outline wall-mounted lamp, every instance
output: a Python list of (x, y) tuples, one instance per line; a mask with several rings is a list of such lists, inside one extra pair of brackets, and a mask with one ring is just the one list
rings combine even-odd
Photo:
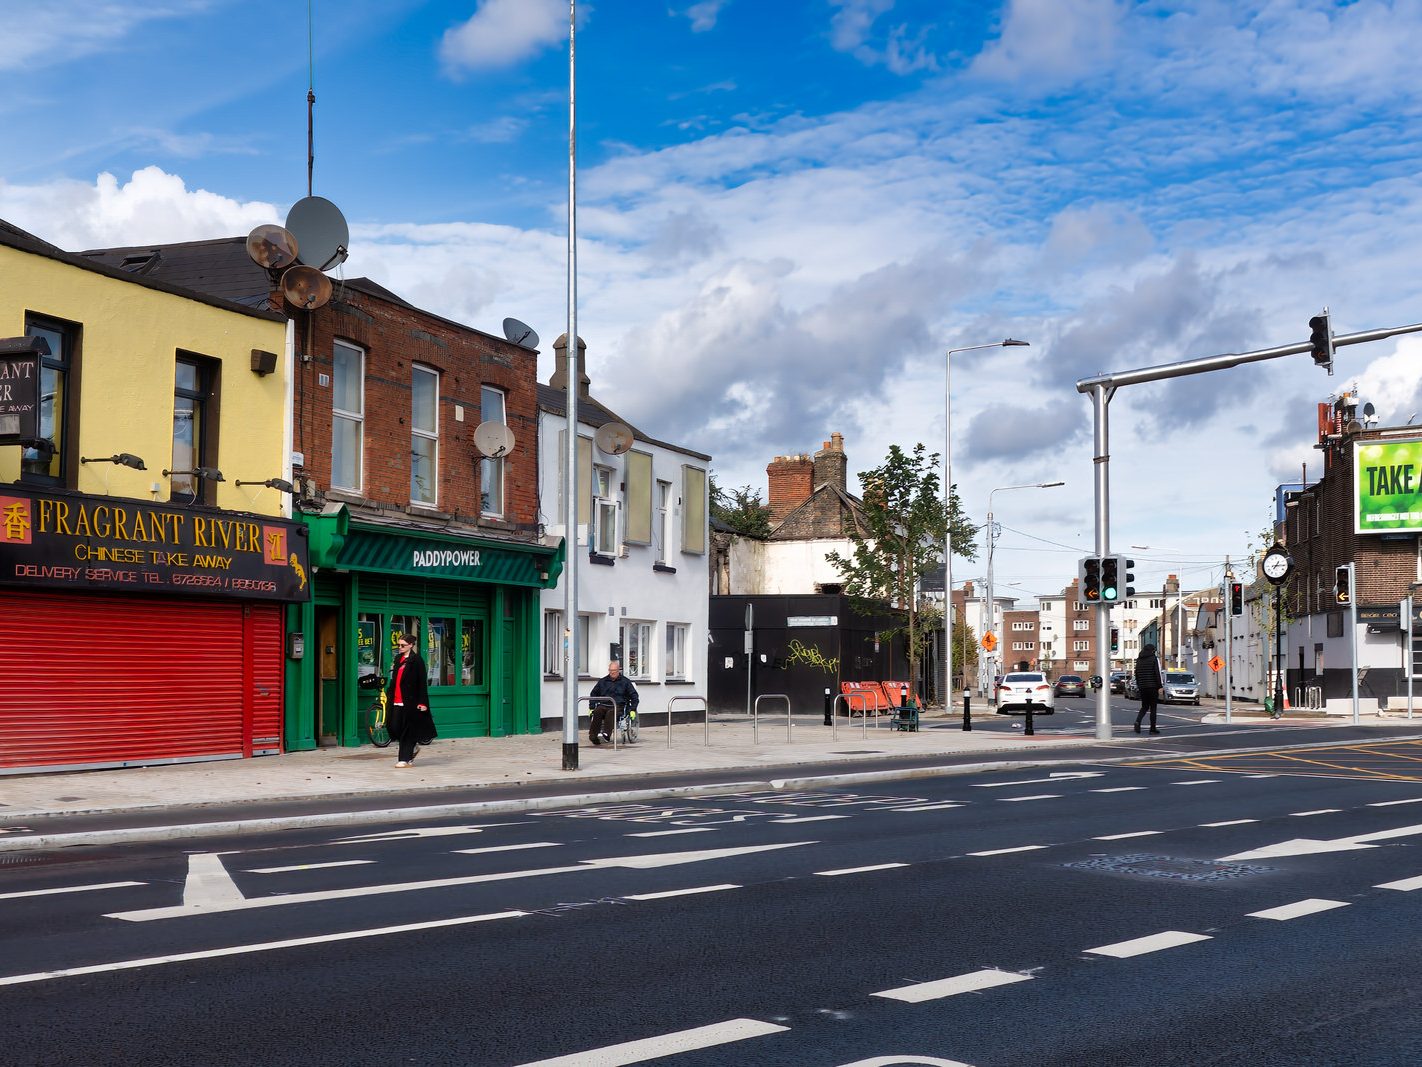
[(45, 438), (33, 438), (21, 437), (15, 442), (21, 447), (35, 451), (41, 460), (48, 462), (53, 456), (56, 450), (52, 440)]
[(251, 370), (260, 377), (275, 372), (278, 357), (276, 353), (257, 349), (251, 349)]
[(270, 478), (265, 480), (238, 480), (234, 482), (234, 486), (259, 485), (276, 489), (288, 494), (296, 494), (296, 488), (291, 482), (280, 478)]
[(80, 457), (81, 464), (86, 464), (92, 462), (106, 462), (125, 466), (137, 470), (142, 471), (147, 469), (143, 459), (135, 455), (124, 452), (107, 457)]
[(190, 470), (162, 470), (163, 477), (169, 477), (173, 475), (190, 475), (200, 479), (222, 482), (226, 480), (219, 469), (210, 467), (197, 467)]

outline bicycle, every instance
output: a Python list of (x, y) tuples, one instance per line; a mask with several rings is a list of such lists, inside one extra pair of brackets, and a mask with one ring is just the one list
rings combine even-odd
[(372, 742), (376, 747), (385, 748), (392, 742), (387, 725), (387, 696), (383, 678), (377, 675), (365, 675), (358, 680), (358, 685), (365, 689), (376, 688), (377, 694), (367, 709), (368, 721), (368, 731)]

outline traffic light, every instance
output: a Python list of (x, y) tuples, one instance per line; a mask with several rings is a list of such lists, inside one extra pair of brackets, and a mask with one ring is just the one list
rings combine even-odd
[(1309, 321), (1311, 354), (1315, 364), (1324, 367), (1331, 376), (1334, 353), (1334, 348), (1329, 313), (1326, 307), (1320, 315), (1312, 317)]
[(1122, 577), (1123, 589), (1123, 595), (1128, 598), (1134, 596), (1136, 591), (1132, 583), (1135, 577), (1131, 570), (1135, 565), (1135, 561), (1121, 556), (1121, 569), (1124, 573)]
[(1229, 583), (1230, 615), (1237, 617), (1243, 615), (1243, 598), (1242, 583), (1237, 581)]
[(1112, 626), (1110, 634), (1110, 652), (1114, 655), (1119, 652), (1119, 629)]
[(1080, 560), (1079, 567), (1079, 584), (1081, 600), (1086, 603), (1094, 604), (1100, 602), (1102, 597), (1101, 576), (1101, 568), (1102, 560), (1097, 557), (1085, 557)]
[(1348, 565), (1342, 565), (1336, 568), (1335, 593), (1336, 605), (1345, 606), (1350, 603), (1350, 570)]
[(1101, 558), (1101, 598), (1103, 602), (1112, 603), (1119, 599), (1120, 587), (1118, 578), (1120, 557), (1114, 556), (1109, 556)]

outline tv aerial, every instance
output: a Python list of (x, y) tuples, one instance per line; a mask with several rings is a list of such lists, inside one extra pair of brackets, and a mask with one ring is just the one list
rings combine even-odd
[(481, 423), (474, 432), (474, 444), (481, 454), (492, 459), (500, 458), (509, 453), (515, 445), (514, 433), (502, 422), (487, 421)]
[(633, 431), (627, 425), (620, 422), (609, 422), (604, 424), (595, 431), (594, 440), (599, 450), (608, 455), (622, 455), (630, 449), (634, 441)]
[(506, 338), (516, 345), (532, 350), (536, 349), (539, 343), (539, 337), (531, 327), (515, 318), (508, 317), (503, 320), (503, 330)]
[(323, 272), (343, 263), (348, 257), (349, 227), (342, 213), (331, 201), (319, 196), (308, 196), (294, 203), (288, 214), (285, 227), (298, 244), (298, 261)]

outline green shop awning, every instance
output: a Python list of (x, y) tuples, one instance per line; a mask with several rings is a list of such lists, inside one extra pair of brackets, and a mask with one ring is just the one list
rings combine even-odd
[(313, 557), (314, 564), (335, 569), (414, 577), (475, 581), (535, 588), (552, 588), (557, 584), (565, 558), (565, 542), (553, 547), (497, 541), (485, 538), (407, 532), (351, 521), (342, 523), (345, 513), (306, 517), (312, 526), (340, 528), (338, 535), (315, 539), (331, 549)]

